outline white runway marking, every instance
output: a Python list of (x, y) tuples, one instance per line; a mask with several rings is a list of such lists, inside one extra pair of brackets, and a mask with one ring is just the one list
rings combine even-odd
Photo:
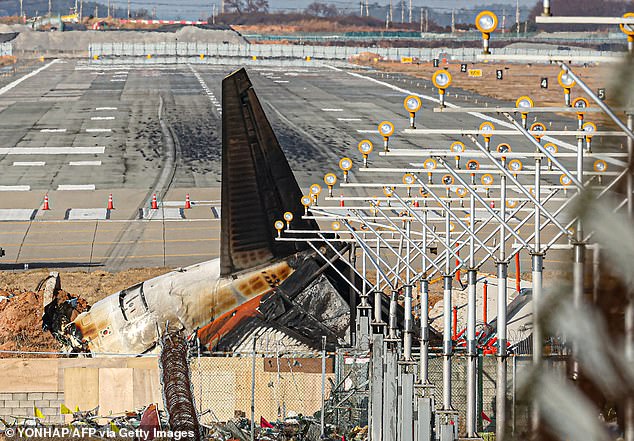
[(154, 209), (144, 208), (140, 210), (140, 218), (147, 220), (162, 220), (160, 219), (169, 220), (177, 220), (184, 219), (184, 212), (182, 208), (164, 208)]
[(91, 190), (95, 190), (95, 185), (93, 184), (89, 184), (85, 185), (58, 185), (57, 191), (74, 191)]
[(64, 133), (68, 130), (66, 129), (41, 129), (40, 132), (43, 133)]
[(115, 107), (98, 107), (94, 110), (100, 111), (107, 110), (116, 110), (119, 108)]
[(66, 214), (65, 218), (68, 220), (105, 220), (109, 218), (108, 214), (108, 210), (105, 208), (96, 208), (92, 209), (69, 209)]
[(356, 129), (357, 133), (368, 134), (379, 134), (378, 129), (373, 129), (371, 130), (357, 130)]
[(115, 120), (115, 117), (113, 116), (110, 116), (106, 117), (91, 117), (91, 120), (95, 121), (110, 120)]
[(27, 221), (31, 220), (36, 216), (37, 210), (33, 209), (0, 209), (0, 221)]
[(71, 166), (100, 166), (102, 165), (102, 161), (72, 161), (68, 163)]
[(276, 80), (273, 82), (278, 83), (289, 83), (289, 81), (285, 80)]
[(107, 133), (112, 132), (112, 129), (106, 128), (94, 128), (90, 129), (86, 129), (86, 132), (89, 133)]
[(44, 166), (46, 163), (42, 161), (30, 162), (21, 162), (17, 161), (19, 162), (13, 162), (12, 166)]
[(112, 79), (109, 81), (114, 82), (125, 82), (128, 80), (126, 79)]
[(361, 121), (361, 118), (337, 118), (337, 120), (346, 122)]
[(325, 112), (341, 112), (344, 110), (341, 108), (322, 108), (321, 110)]
[(0, 154), (7, 155), (58, 155), (81, 154), (103, 154), (105, 151), (105, 147), (12, 147), (10, 148), (0, 148)]
[(17, 185), (13, 186), (0, 186), (0, 191), (30, 191), (30, 186), (26, 185)]
[(0, 95), (1, 95), (14, 88), (21, 83), (26, 80), (36, 75), (42, 71), (48, 68), (52, 65), (61, 61), (57, 59), (49, 63), (24, 76), (5, 86), (0, 89)]

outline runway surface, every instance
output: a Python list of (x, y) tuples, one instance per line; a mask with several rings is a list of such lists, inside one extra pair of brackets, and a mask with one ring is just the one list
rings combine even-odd
[[(109, 270), (146, 266), (185, 266), (219, 255), (219, 200), (221, 140), (221, 79), (239, 66), (170, 65), (98, 66), (67, 60), (42, 65), (41, 70), (17, 84), (0, 90), (0, 244), (8, 253), (0, 262), (0, 270), (42, 267), (61, 268), (103, 267)], [(253, 66), (247, 70), (302, 189), (315, 182), (323, 186), (323, 175), (330, 171), (342, 176), (337, 164), (344, 155), (361, 162), (357, 144), (364, 137), (373, 140), (376, 152), (382, 149), (382, 140), (375, 129), (382, 120), (393, 121), (397, 129), (390, 142), (393, 148), (448, 149), (456, 135), (406, 136), (400, 132), (409, 126), (402, 99), (411, 91), (435, 98), (429, 82), (402, 77), (386, 79), (376, 72), (354, 72), (307, 62), (305, 67), (277, 67)], [(418, 128), (477, 128), (484, 119), (476, 115), (432, 113), (430, 101), (425, 101), (416, 123)], [(453, 88), (460, 97), (446, 100), (468, 107), (487, 99)], [(409, 166), (406, 159), (378, 157), (375, 152), (370, 161), (376, 167)], [(511, 143), (514, 151), (532, 151), (532, 145), (517, 136), (493, 141)], [(576, 120), (555, 115), (548, 127), (554, 130), (573, 126)], [(156, 193), (163, 209), (154, 214), (149, 208), (152, 195)], [(597, 152), (620, 140), (596, 140), (594, 147)], [(190, 210), (183, 210), (185, 195), (189, 193), (195, 206)], [(346, 188), (346, 196), (367, 194), (368, 190)], [(106, 211), (108, 195), (112, 193), (116, 209)], [(369, 180), (354, 169), (350, 181)], [(42, 210), (45, 194), (49, 196), (51, 211)], [(553, 184), (560, 177), (552, 175)]]

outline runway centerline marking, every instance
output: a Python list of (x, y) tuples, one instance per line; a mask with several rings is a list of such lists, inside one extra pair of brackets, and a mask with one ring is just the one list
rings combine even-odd
[(30, 191), (30, 186), (28, 185), (20, 185), (8, 186), (4, 186), (0, 185), (0, 191)]
[(108, 128), (90, 128), (85, 130), (88, 133), (108, 133), (112, 132), (112, 129)]
[(115, 118), (114, 116), (110, 116), (104, 117), (94, 116), (96, 117), (91, 117), (91, 120), (94, 121), (111, 120), (115, 120)]
[(338, 121), (351, 122), (362, 121), (362, 119), (360, 118), (337, 118)]
[(118, 108), (116, 107), (98, 107), (94, 109), (97, 111), (112, 110), (118, 110)]
[(66, 129), (41, 129), (40, 132), (43, 133), (64, 133), (68, 130)]
[(344, 109), (340, 108), (322, 108), (321, 110), (325, 112), (343, 112)]

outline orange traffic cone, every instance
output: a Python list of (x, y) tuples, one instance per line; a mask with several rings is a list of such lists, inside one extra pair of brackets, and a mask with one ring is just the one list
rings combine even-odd
[(50, 210), (49, 203), (49, 198), (47, 193), (44, 198), (44, 201), (43, 210)]
[(191, 209), (190, 195), (188, 194), (186, 194), (185, 203), (185, 209)]
[(151, 205), (151, 209), (158, 209), (157, 197), (156, 194), (153, 194)]
[(113, 210), (114, 209), (113, 202), (113, 195), (111, 194), (109, 194), (108, 203), (107, 209), (109, 210)]
[(414, 205), (415, 208), (419, 208), (420, 205), (418, 200), (415, 200)]
[(340, 207), (344, 207), (345, 205), (344, 198), (343, 200), (344, 196), (342, 193), (340, 196)]

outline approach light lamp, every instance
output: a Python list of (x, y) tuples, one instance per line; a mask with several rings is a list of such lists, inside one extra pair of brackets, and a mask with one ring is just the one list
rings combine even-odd
[(472, 172), (472, 175), (476, 174), (475, 173), (475, 171), (479, 170), (480, 166), (479, 162), (477, 160), (471, 159), (473, 160), (469, 160), (466, 164), (466, 168)]
[(467, 194), (467, 190), (463, 187), (457, 187), (455, 191), (457, 195), (461, 198), (464, 198)]
[(495, 13), (487, 10), (481, 12), (477, 15), (475, 20), (475, 24), (478, 30), (482, 33), (483, 41), (483, 54), (490, 54), (489, 45), (490, 34), (494, 32), (497, 27), (499, 22), (498, 18)]
[(455, 141), (457, 142), (453, 142), (450, 146), (450, 150), (451, 152), (456, 154), (454, 158), (455, 158), (455, 162), (457, 170), (458, 169), (460, 169), (460, 155), (457, 154), (459, 153), (463, 153), (466, 149), (465, 144), (459, 141)]
[(508, 169), (515, 173), (517, 173), (521, 171), (523, 167), (523, 165), (521, 161), (517, 159), (515, 159), (508, 162)]
[(333, 221), (331, 224), (331, 226), (334, 231), (338, 231), (342, 229), (341, 228), (342, 226), (340, 221)]
[(437, 162), (436, 160), (432, 158), (427, 158), (423, 163), (423, 167), (426, 171), (427, 169), (428, 177), (428, 183), (431, 184), (432, 182), (432, 172), (437, 166)]
[[(530, 97), (526, 96), (522, 96), (517, 99), (515, 104), (516, 108), (521, 109), (528, 109), (534, 107), (534, 102)], [(523, 112), (520, 110), (523, 128), (524, 127), (526, 130), (527, 126), (528, 112)]]
[(455, 224), (452, 222), (450, 222), (449, 227), (450, 225), (449, 232), (454, 232), (455, 228)]
[(452, 175), (448, 174), (447, 174), (442, 177), (441, 181), (447, 188), (448, 191), (449, 189), (449, 187), (454, 184), (454, 179)]
[(332, 193), (333, 187), (336, 183), (337, 182), (337, 178), (335, 174), (333, 173), (329, 173), (324, 176), (324, 181), (328, 188), (329, 192), (329, 196), (332, 197)]
[[(558, 146), (553, 143), (548, 143), (544, 145), (544, 149), (549, 152), (553, 156), (558, 153)], [(549, 157), (548, 160), (548, 169), (552, 171), (552, 161)]]
[[(628, 46), (628, 50), (630, 54), (633, 52), (634, 46), (634, 24), (623, 24), (623, 23), (619, 25), (622, 32), (627, 35)], [(634, 19), (634, 12), (628, 12), (623, 15), (623, 18), (627, 18)]]
[(415, 114), (419, 111), (422, 106), (422, 101), (418, 96), (412, 95), (408, 95), (404, 101), (404, 105), (405, 109), (409, 112), (410, 124), (410, 129), (415, 129)]
[(363, 155), (364, 167), (366, 169), (368, 165), (367, 161), (370, 154), (373, 150), (373, 143), (369, 140), (365, 139), (361, 141), (360, 141), (358, 145), (358, 149), (361, 153)]
[(582, 125), (582, 129), (585, 133), (585, 137), (587, 150), (589, 152), (591, 152), (591, 144), (592, 138), (596, 132), (597, 131), (597, 127), (594, 123), (590, 122), (587, 122)]
[(451, 85), (452, 81), (452, 77), (450, 73), (443, 69), (435, 72), (432, 76), (432, 82), (438, 90), (439, 95), (440, 107), (445, 107), (445, 93), (447, 88)]
[(603, 172), (607, 171), (608, 165), (607, 167), (607, 163), (603, 160), (598, 160), (594, 161), (593, 167), (594, 171), (600, 173), (598, 176), (599, 184), (602, 184), (602, 178), (603, 178), (602, 174)]
[(428, 198), (429, 196), (429, 195), (428, 191), (424, 188), (421, 187), (419, 190), (419, 194), (424, 198)]
[(534, 138), (539, 142), (540, 142), (546, 131), (546, 127), (544, 124), (540, 123), (536, 123), (532, 124), (530, 128), (530, 131)]
[(389, 187), (387, 186), (383, 188), (384, 195), (389, 198), (393, 196), (394, 192), (394, 187)]
[(585, 109), (589, 107), (590, 103), (587, 99), (582, 97), (578, 97), (572, 101), (572, 106), (576, 111), (577, 116), (579, 123), (579, 127), (582, 127), (585, 111)]
[(490, 141), (493, 135), (494, 129), (495, 131), (495, 127), (491, 122), (485, 121), (487, 122), (483, 122), (479, 127), (479, 130), (484, 139), (485, 143), (486, 150), (490, 150)]
[(281, 237), (281, 233), (284, 228), (285, 223), (281, 220), (278, 220), (274, 222), (274, 228), (277, 230), (278, 234), (278, 238)]
[(564, 188), (564, 190), (566, 190), (568, 186), (572, 185), (572, 181), (570, 177), (564, 174), (562, 174), (559, 180), (561, 184)]
[(513, 209), (517, 207), (518, 203), (518, 201), (514, 199), (507, 199), (506, 202), (506, 207), (510, 209)]
[(315, 204), (316, 206), (318, 202), (318, 198), (321, 192), (321, 186), (318, 184), (312, 184), (309, 188), (310, 193), (313, 198)]
[(283, 217), (286, 222), (287, 229), (290, 229), (290, 224), (294, 218), (292, 212), (285, 212), (283, 216)]
[(505, 143), (502, 143), (497, 146), (496, 151), (501, 154), (504, 154), (512, 151), (511, 147), (509, 144)]
[(391, 122), (387, 121), (382, 121), (378, 126), (378, 130), (380, 134), (384, 140), (384, 151), (389, 153), (389, 140), (390, 136), (394, 133), (394, 126)]
[(566, 71), (561, 70), (558, 76), (558, 81), (560, 85), (564, 90), (565, 105), (569, 107), (571, 106), (571, 98), (570, 94), (571, 92), (571, 88), (575, 86), (576, 82), (572, 76)]
[(343, 157), (339, 162), (339, 166), (342, 171), (343, 171), (344, 175), (344, 182), (348, 184), (348, 175), (353, 166), (353, 163), (351, 159), (347, 157)]
[(305, 210), (305, 215), (307, 215), (309, 206), (312, 204), (312, 197), (308, 195), (303, 195), (300, 199), (300, 203), (304, 206)]
[(411, 173), (407, 173), (403, 175), (402, 181), (407, 187), (407, 193), (408, 197), (411, 197), (411, 187), (416, 181), (416, 180), (415, 176)]
[(485, 186), (486, 193), (486, 197), (490, 197), (490, 186), (494, 184), (494, 179), (492, 175), (490, 174), (484, 174), (481, 178), (481, 182), (483, 186)]

